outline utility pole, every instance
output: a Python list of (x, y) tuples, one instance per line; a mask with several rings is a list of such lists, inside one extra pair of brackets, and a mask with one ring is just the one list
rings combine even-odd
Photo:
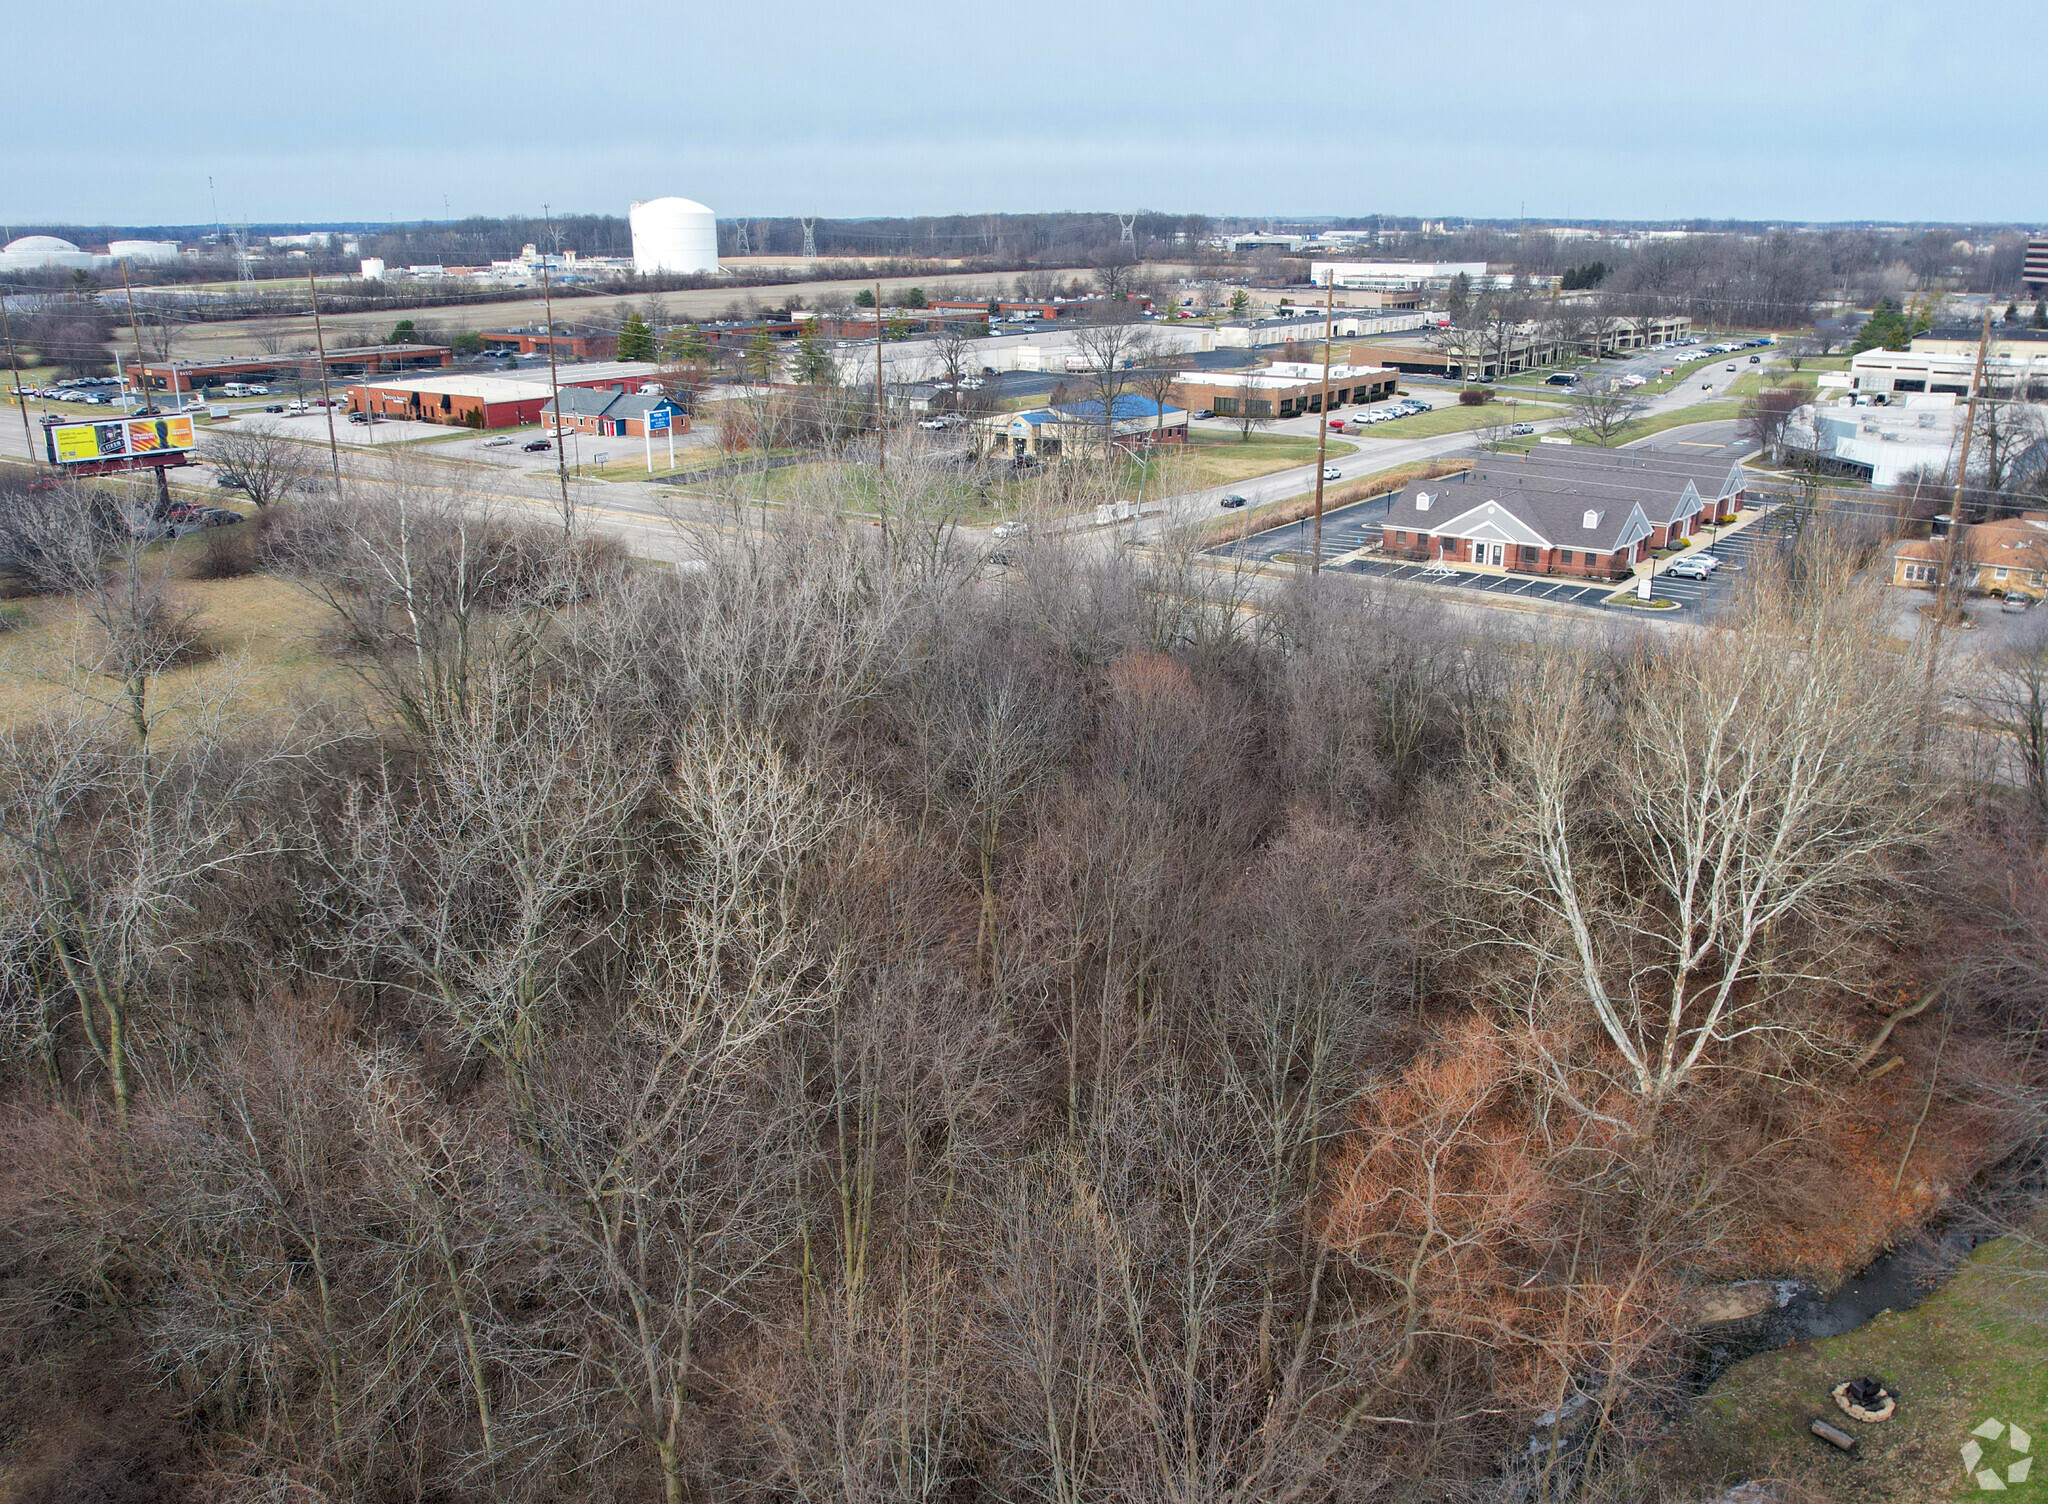
[(1975, 419), (1987, 361), (1991, 315), (1988, 304), (1982, 319), (1979, 346), (1966, 407), (1964, 431), (1962, 435), (1947, 538), (1936, 595), (1936, 607), (1925, 671), (1925, 706), (1918, 740), (1924, 747), (1936, 715), (1935, 681), (1944, 631), (1962, 561), (1963, 505)]
[[(145, 413), (152, 404), (147, 397), (146, 374), (146, 362), (140, 337), (139, 319), (136, 313), (127, 263), (124, 259), (120, 264), (137, 357), (136, 382), (138, 395), (141, 400), (139, 410)], [(160, 460), (151, 467), (155, 473), (158, 498), (155, 520), (160, 521), (167, 515), (170, 504), (170, 498), (164, 464)]]
[[(554, 412), (553, 444), (556, 452), (564, 534), (568, 538), (573, 532), (574, 514), (567, 481), (567, 470), (563, 441), (563, 415), (560, 407), (554, 323), (552, 316), (551, 285), (548, 257), (544, 252), (541, 259), (551, 390), (550, 404)], [(544, 204), (544, 215), (550, 235), (554, 234), (549, 206)]]
[(27, 410), (25, 394), (11, 339), (11, 326), (7, 314), (7, 293), (0, 289), (0, 341), (4, 341), (9, 378), (13, 385), (28, 447), (26, 456), (32, 466), (38, 462), (32, 427)]
[(150, 405), (146, 395), (146, 377), (144, 352), (140, 337), (139, 317), (136, 312), (127, 264), (124, 258), (120, 264), (137, 359), (136, 380), (138, 397), (142, 399), (140, 405), (145, 408)]
[(1327, 275), (1326, 298), (1326, 323), (1322, 371), (1312, 545), (1310, 573), (1319, 576), (1323, 523), (1327, 436), (1329, 425), (1328, 408), (1334, 314), (1334, 292), (1335, 272), (1333, 266)]
[(886, 409), (883, 368), (883, 342), (882, 285), (878, 278), (875, 284), (875, 348), (876, 370), (875, 382), (877, 437), (877, 475), (878, 485), (885, 472), (885, 447)]
[(342, 494), (341, 474), (338, 457), (338, 446), (324, 343), (324, 334), (314, 272), (309, 265), (308, 274), (309, 291), (316, 334), (316, 349), (320, 367), (321, 388), (330, 442), (330, 454), (336, 501), (340, 501)]

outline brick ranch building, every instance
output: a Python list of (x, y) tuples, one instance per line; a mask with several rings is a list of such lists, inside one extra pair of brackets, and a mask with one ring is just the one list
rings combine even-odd
[(626, 393), (598, 389), (566, 388), (560, 393), (561, 422), (554, 423), (555, 403), (544, 405), (539, 418), (546, 427), (603, 437), (647, 437), (649, 414), (665, 411), (669, 416), (670, 432), (680, 434), (689, 431), (690, 419), (681, 403), (662, 393)]
[(1385, 525), (1384, 548), (1390, 554), (1472, 568), (1602, 578), (1622, 578), (1659, 548), (1683, 545), (1707, 521), (1723, 518), (1745, 503), (1747, 483), (1738, 463), (1719, 460), (1696, 461), (1640, 451), (1572, 451), (1539, 449), (1523, 459), (1494, 456), (1460, 476), (1412, 484), (1393, 507)]
[[(359, 382), (348, 389), (349, 411), (374, 413), (378, 417), (490, 429), (514, 427), (537, 423), (553, 392), (547, 379), (478, 373), (405, 380)], [(615, 393), (640, 392), (654, 385), (657, 367), (646, 362), (616, 362), (578, 366), (561, 374), (558, 384), (562, 390), (589, 389)]]

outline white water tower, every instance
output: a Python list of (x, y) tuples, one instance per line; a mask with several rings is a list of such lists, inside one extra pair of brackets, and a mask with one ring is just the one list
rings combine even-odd
[(643, 274), (715, 273), (719, 270), (715, 212), (698, 202), (678, 197), (665, 197), (632, 204), (629, 213), (635, 270)]

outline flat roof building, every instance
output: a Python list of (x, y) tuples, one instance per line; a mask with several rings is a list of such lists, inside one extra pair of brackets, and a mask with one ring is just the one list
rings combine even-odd
[[(1189, 409), (1208, 409), (1225, 416), (1249, 416), (1280, 419), (1321, 411), (1322, 371), (1320, 363), (1278, 363), (1266, 370), (1247, 372), (1188, 372), (1172, 386), (1175, 400)], [(1330, 371), (1330, 409), (1347, 405), (1378, 402), (1394, 395), (1400, 373), (1386, 367), (1333, 364)]]
[(2031, 237), (2027, 244), (2023, 266), (2023, 282), (2026, 288), (2037, 296), (2048, 294), (2048, 237)]
[[(349, 390), (350, 410), (382, 417), (490, 429), (521, 426), (539, 421), (554, 392), (545, 376), (533, 377), (467, 373), (411, 380), (371, 380), (352, 385)], [(565, 392), (576, 388), (638, 394), (652, 388), (657, 367), (647, 362), (610, 362), (578, 366), (562, 374), (556, 385)]]
[[(231, 381), (279, 379), (305, 372), (317, 383), (321, 362), (317, 352), (307, 351), (287, 355), (230, 357), (210, 360), (145, 360), (141, 367), (143, 383), (150, 391), (191, 392)], [(448, 346), (427, 344), (387, 344), (329, 350), (325, 363), (329, 377), (359, 376), (377, 372), (444, 368), (453, 364), (453, 354)], [(121, 365), (122, 376), (130, 386), (135, 386), (137, 366), (131, 357)]]

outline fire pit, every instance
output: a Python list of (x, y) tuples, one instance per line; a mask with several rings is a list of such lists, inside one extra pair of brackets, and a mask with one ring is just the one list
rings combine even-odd
[(1843, 1412), (1859, 1422), (1873, 1424), (1889, 1420), (1896, 1411), (1896, 1400), (1886, 1389), (1881, 1379), (1874, 1377), (1861, 1377), (1838, 1384), (1831, 1392), (1836, 1403)]

